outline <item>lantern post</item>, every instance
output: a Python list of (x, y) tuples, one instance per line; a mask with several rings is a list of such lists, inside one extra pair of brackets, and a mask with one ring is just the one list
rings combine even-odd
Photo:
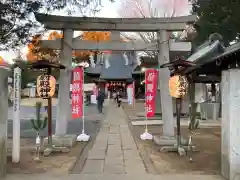
[(176, 99), (176, 124), (177, 128), (176, 139), (177, 144), (173, 147), (165, 147), (161, 148), (162, 150), (169, 151), (174, 151), (178, 152), (180, 156), (185, 155), (186, 155), (185, 151), (186, 147), (182, 144), (181, 143), (181, 137), (180, 124), (181, 126), (180, 120), (181, 112), (182, 100), (185, 96), (187, 94), (188, 86), (188, 80), (186, 76), (185, 75), (184, 71), (186, 67), (195, 66), (195, 64), (184, 60), (181, 60), (180, 58), (172, 62), (161, 65), (160, 68), (168, 68), (172, 69), (172, 71), (171, 75), (172, 75), (169, 80), (169, 91), (171, 96)]
[(50, 155), (53, 152), (67, 152), (70, 150), (66, 147), (59, 147), (53, 146), (52, 139), (52, 96), (54, 95), (55, 91), (55, 87), (56, 81), (54, 77), (52, 75), (51, 77), (52, 70), (53, 68), (58, 69), (64, 69), (66, 68), (62, 65), (58, 63), (53, 62), (46, 60), (39, 60), (37, 61), (32, 63), (31, 66), (32, 69), (38, 69), (43, 71), (43, 75), (40, 75), (37, 80), (37, 92), (40, 97), (44, 99), (47, 99), (48, 103), (47, 111), (48, 117), (48, 147), (49, 148), (45, 149), (44, 154), (46, 156)]
[(176, 118), (177, 132), (176, 136), (177, 140), (177, 148), (180, 149), (181, 147), (181, 139), (180, 124), (181, 108), (182, 104), (182, 100), (186, 94), (188, 89), (188, 82), (186, 77), (181, 75), (173, 75), (169, 80), (169, 85), (170, 95), (175, 98), (176, 98)]

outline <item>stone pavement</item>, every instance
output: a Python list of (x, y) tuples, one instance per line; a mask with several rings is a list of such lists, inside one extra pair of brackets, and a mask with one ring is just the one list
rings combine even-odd
[(147, 174), (145, 167), (133, 138), (129, 129), (124, 112), (121, 108), (116, 108), (115, 104), (110, 103), (107, 114), (102, 127), (91, 150), (88, 152), (88, 157), (82, 170), (80, 174), (73, 174), (57, 176), (52, 175), (48, 174), (30, 175), (9, 175), (4, 179), (6, 180), (73, 180), (132, 180), (136, 179), (143, 180), (157, 180), (161, 179), (166, 180), (176, 180), (174, 179), (183, 180), (189, 179), (194, 180), (219, 180), (223, 178), (213, 175), (203, 175), (183, 174), (163, 175), (159, 175)]
[(108, 174), (126, 174), (124, 173), (130, 174), (145, 173), (145, 168), (136, 146), (125, 119), (125, 114), (121, 108), (116, 108), (116, 105), (112, 105), (109, 109), (108, 113), (101, 129), (92, 148), (89, 152), (87, 160), (83, 169), (81, 173), (88, 174), (95, 174), (99, 173)]

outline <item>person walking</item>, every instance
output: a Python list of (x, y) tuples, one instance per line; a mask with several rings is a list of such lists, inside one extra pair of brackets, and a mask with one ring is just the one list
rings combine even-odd
[(119, 108), (121, 105), (121, 101), (122, 103), (121, 99), (121, 95), (119, 91), (118, 91), (116, 96), (116, 100)]
[(97, 106), (99, 113), (104, 113), (102, 111), (103, 107), (103, 103), (104, 103), (105, 96), (103, 92), (99, 91), (97, 98)]

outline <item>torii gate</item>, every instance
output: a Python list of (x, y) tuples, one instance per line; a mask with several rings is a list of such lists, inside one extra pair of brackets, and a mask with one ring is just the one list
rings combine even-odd
[[(79, 17), (58, 16), (35, 13), (35, 16), (37, 21), (44, 24), (45, 28), (53, 30), (63, 30), (63, 39), (51, 40), (45, 40), (41, 41), (41, 46), (46, 48), (55, 49), (61, 49), (60, 58), (60, 63), (67, 67), (66, 70), (61, 70), (59, 82), (60, 82), (56, 128), (56, 135), (61, 136), (66, 135), (68, 118), (70, 117), (69, 93), (71, 70), (70, 72), (72, 61), (72, 50), (96, 50), (105, 51), (109, 50), (116, 51), (158, 51), (158, 61), (159, 65), (169, 62), (169, 51), (190, 51), (191, 47), (191, 43), (187, 42), (177, 42), (169, 41), (168, 31), (181, 31), (185, 29), (187, 23), (193, 22), (198, 18), (195, 15), (178, 17), (164, 18), (101, 18)], [(159, 74), (159, 80), (161, 92), (161, 103), (165, 102), (165, 105), (162, 105), (162, 117), (164, 121), (164, 125), (163, 128), (165, 136), (174, 136), (174, 125), (173, 114), (168, 112), (173, 109), (172, 104), (172, 99), (169, 94), (168, 90), (168, 86), (164, 85), (167, 83), (170, 73), (168, 69), (164, 67)], [(73, 39), (73, 30), (80, 31), (111, 31), (116, 33), (112, 35), (111, 41), (107, 42), (94, 42), (76, 39)], [(157, 32), (157, 36), (158, 38), (156, 42), (146, 43), (141, 41), (131, 42), (119, 42), (120, 35), (120, 31), (129, 32)]]

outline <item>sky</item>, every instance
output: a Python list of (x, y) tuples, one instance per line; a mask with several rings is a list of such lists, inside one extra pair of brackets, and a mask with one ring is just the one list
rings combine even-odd
[[(115, 2), (114, 3), (110, 3), (109, 0), (102, 0), (102, 3), (103, 7), (102, 7), (100, 12), (96, 13), (95, 17), (106, 17), (110, 18), (119, 17), (118, 13), (121, 5), (121, 1), (125, 1), (127, 2), (131, 0), (115, 0)], [(14, 63), (12, 61), (17, 55), (19, 53), (11, 51), (10, 52), (6, 52), (2, 51), (4, 52), (0, 52), (0, 56), (5, 60), (10, 63)], [(57, 11), (52, 14), (56, 15), (67, 15), (67, 14), (61, 11)], [(25, 45), (25, 47), (21, 48), (21, 54), (25, 54), (27, 50)], [(78, 13), (76, 13), (72, 15), (75, 16), (80, 16), (82, 15)], [(189, 11), (189, 7), (186, 7), (186, 11), (185, 9), (183, 10), (187, 12)], [(143, 1), (144, 2), (148, 0), (135, 0), (139, 2)], [(156, 0), (157, 2), (160, 1), (166, 1), (164, 0)], [(178, 1), (187, 1), (185, 0), (175, 0)], [(77, 34), (79, 33), (75, 33), (75, 37)], [(166, 0), (167, 2), (170, 0)], [(185, 15), (188, 13), (184, 14)], [(23, 57), (24, 59), (24, 56)]]

